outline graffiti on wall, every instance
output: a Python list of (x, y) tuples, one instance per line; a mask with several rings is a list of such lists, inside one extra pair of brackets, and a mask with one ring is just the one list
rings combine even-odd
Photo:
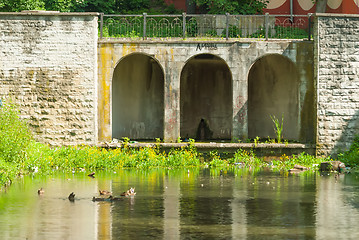
[(196, 51), (201, 51), (202, 49), (205, 50), (217, 50), (218, 48), (217, 49), (217, 44), (213, 43), (198, 43), (196, 49)]

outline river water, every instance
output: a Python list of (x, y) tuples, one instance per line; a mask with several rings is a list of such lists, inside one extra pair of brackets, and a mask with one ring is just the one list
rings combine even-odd
[[(215, 239), (359, 239), (359, 176), (355, 174), (344, 174), (337, 176), (333, 174), (307, 173), (296, 175), (266, 171), (247, 171), (240, 169), (224, 171), (205, 169), (186, 169), (182, 170), (125, 170), (117, 172), (97, 172), (93, 178), (88, 177), (86, 173), (70, 174), (58, 174), (51, 176), (27, 176), (15, 183), (5, 192), (0, 193), (0, 239)], [(120, 196), (119, 201), (107, 202), (93, 202), (91, 197), (99, 195), (98, 191), (103, 189), (110, 190), (114, 196)], [(133, 197), (120, 197), (121, 193), (130, 187), (135, 187), (137, 194)], [(70, 202), (67, 197), (72, 191), (76, 194), (74, 202)], [(41, 186), (45, 191), (43, 195), (38, 195), (37, 191)]]

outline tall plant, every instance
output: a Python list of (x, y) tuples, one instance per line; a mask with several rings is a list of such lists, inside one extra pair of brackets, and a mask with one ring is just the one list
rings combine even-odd
[(16, 107), (12, 102), (8, 101), (2, 101), (2, 105), (0, 108), (0, 159), (8, 163), (14, 163), (16, 164), (24, 161), (26, 154), (27, 147), (32, 139), (31, 133), (27, 125), (24, 121), (19, 118), (19, 112)]
[(280, 119), (277, 119), (274, 115), (270, 115), (271, 118), (274, 125), (274, 130), (277, 138), (277, 142), (280, 143), (281, 143), (282, 139), (283, 125), (284, 118), (282, 114), (282, 118), (280, 123), (279, 120)]

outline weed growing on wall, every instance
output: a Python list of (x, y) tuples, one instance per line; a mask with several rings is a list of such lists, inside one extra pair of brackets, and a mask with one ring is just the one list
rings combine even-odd
[(276, 117), (271, 115), (270, 118), (271, 118), (274, 125), (274, 130), (277, 138), (277, 142), (280, 143), (281, 143), (282, 139), (283, 125), (284, 118), (282, 114), (282, 116), (281, 123)]

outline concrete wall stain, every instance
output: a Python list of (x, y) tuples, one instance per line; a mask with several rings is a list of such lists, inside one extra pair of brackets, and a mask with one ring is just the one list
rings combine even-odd
[(109, 44), (105, 44), (100, 46), (99, 53), (99, 72), (98, 70), (99, 75), (98, 79), (99, 85), (99, 90), (98, 97), (99, 101), (98, 108), (99, 120), (98, 127), (99, 125), (98, 136), (100, 141), (108, 141), (112, 139), (111, 132), (111, 126), (110, 128), (111, 121), (111, 117), (110, 113), (111, 109), (110, 93), (111, 89), (110, 90), (112, 76), (111, 75), (113, 71), (113, 57), (114, 47)]

